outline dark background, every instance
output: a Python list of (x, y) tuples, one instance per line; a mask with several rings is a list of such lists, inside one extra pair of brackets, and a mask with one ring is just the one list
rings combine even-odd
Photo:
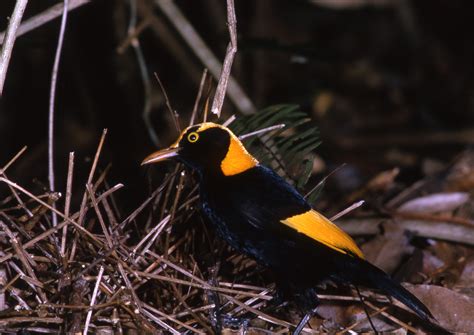
[[(332, 179), (335, 191), (353, 191), (378, 172), (396, 166), (401, 168), (400, 178), (408, 182), (420, 179), (425, 162), (449, 162), (473, 141), (474, 78), (473, 7), (471, 0), (454, 0), (372, 1), (373, 5), (334, 8), (305, 1), (236, 1), (239, 42), (233, 73), (245, 91), (259, 109), (279, 103), (299, 104), (320, 129), (323, 143), (318, 152), (322, 164), (314, 168), (317, 175), (323, 175), (345, 161), (348, 165)], [(70, 12), (60, 66), (56, 99), (55, 146), (55, 167), (58, 190), (64, 190), (68, 152), (76, 151), (76, 176), (79, 186), (86, 176), (103, 127), (109, 130), (101, 162), (101, 169), (111, 162), (110, 183), (124, 182), (128, 191), (122, 193), (125, 208), (134, 208), (147, 195), (146, 170), (138, 165), (143, 157), (155, 149), (149, 137), (141, 115), (144, 102), (144, 90), (133, 50), (129, 48), (121, 55), (116, 50), (127, 36), (129, 9), (128, 1), (95, 0), (89, 4)], [(29, 150), (8, 170), (9, 177), (23, 185), (47, 188), (47, 152), (48, 106), (51, 73), (61, 19), (57, 19), (17, 39), (8, 72), (3, 96), (0, 100), (0, 165), (4, 164), (26, 144)], [(138, 24), (142, 21), (144, 13), (153, 14), (163, 26), (160, 33), (148, 26), (139, 36), (152, 84), (152, 121), (162, 144), (169, 144), (177, 134), (152, 72), (158, 73), (166, 89), (173, 107), (181, 116), (182, 124), (186, 125), (195, 99), (203, 66), (152, 2), (139, 0)], [(176, 2), (219, 59), (223, 60), (228, 39), (224, 1), (177, 1)], [(37, 14), (57, 1), (29, 1), (24, 19)], [(0, 30), (5, 29), (15, 1), (0, 1)], [(227, 100), (222, 119), (238, 112)]]

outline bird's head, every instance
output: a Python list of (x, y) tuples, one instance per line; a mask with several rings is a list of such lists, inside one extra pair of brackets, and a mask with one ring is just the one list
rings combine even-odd
[(213, 123), (208, 122), (191, 126), (185, 129), (171, 146), (167, 148), (153, 153), (143, 160), (142, 165), (147, 164), (155, 163), (172, 158), (178, 159), (189, 166), (206, 174), (215, 174), (227, 176), (234, 175), (245, 171), (257, 165), (258, 161), (251, 155), (250, 155), (241, 142), (227, 127)]

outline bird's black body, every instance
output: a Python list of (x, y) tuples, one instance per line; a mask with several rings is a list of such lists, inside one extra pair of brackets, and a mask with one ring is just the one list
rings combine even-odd
[(282, 224), (281, 220), (299, 213), (308, 211), (312, 208), (296, 190), (272, 170), (260, 165), (234, 176), (212, 176), (201, 175), (200, 190), (202, 209), (220, 236), (238, 251), (245, 253), (276, 272), (281, 281), (289, 281), (290, 287), (297, 287), (299, 291), (312, 288), (323, 279), (332, 279), (336, 281), (381, 289), (406, 304), (424, 318), (431, 315), (424, 305), (415, 297), (400, 285), (394, 282), (383, 272), (363, 259), (336, 251)]
[(305, 252), (305, 259), (311, 259), (310, 254), (315, 252), (315, 242), (309, 238), (280, 223), (281, 220), (311, 209), (303, 197), (279, 176), (271, 170), (259, 165), (240, 174), (232, 176), (210, 176), (203, 174), (201, 178), (200, 187), (201, 202), (203, 211), (217, 231), (219, 235), (238, 251), (243, 252), (280, 273), (288, 273), (298, 277), (298, 271), (307, 271), (307, 267), (301, 262), (295, 262), (296, 256), (300, 259)]
[(432, 314), (419, 300), (381, 270), (364, 260), (362, 252), (351, 238), (331, 222), (315, 211), (296, 190), (272, 170), (260, 165), (245, 149), (238, 139), (227, 128), (210, 123), (187, 128), (170, 148), (150, 155), (143, 163), (152, 163), (173, 155), (198, 172), (202, 207), (203, 211), (220, 236), (238, 251), (244, 253), (273, 270), (282, 282), (288, 283), (290, 287), (298, 287), (299, 293), (313, 289), (316, 284), (324, 279), (332, 279), (336, 281), (379, 289), (399, 300), (418, 314), (422, 319), (429, 320)]

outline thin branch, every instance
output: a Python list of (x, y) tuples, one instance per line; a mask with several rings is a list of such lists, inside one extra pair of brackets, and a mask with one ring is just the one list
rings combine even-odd
[(194, 124), (197, 113), (198, 108), (199, 104), (202, 94), (205, 82), (207, 77), (208, 72), (209, 71), (205, 68), (202, 75), (198, 91), (197, 97), (196, 97), (194, 105), (189, 124), (190, 126)]
[(365, 201), (363, 200), (361, 200), (357, 202), (346, 208), (330, 218), (330, 221), (334, 221), (340, 218), (350, 212), (358, 208), (363, 205)]
[(236, 26), (237, 22), (235, 12), (234, 0), (227, 0), (227, 23), (230, 37), (230, 41), (227, 48), (226, 54), (216, 90), (211, 108), (211, 112), (219, 117), (220, 117), (221, 112), (227, 89), (228, 81), (231, 73), (232, 65), (235, 55), (237, 51), (237, 30)]
[[(104, 129), (98, 145), (97, 149), (91, 169), (87, 180), (86, 185), (91, 184), (95, 173), (96, 167), (97, 169), (98, 160), (100, 156), (104, 142), (105, 142), (105, 137), (107, 133), (107, 129)], [(83, 225), (82, 224), (83, 218), (84, 220), (86, 206), (87, 202), (87, 192), (84, 192), (83, 198), (81, 203), (79, 220), (79, 224)]]
[(269, 132), (274, 130), (281, 129), (285, 127), (285, 124), (280, 124), (276, 125), (268, 127), (252, 132), (239, 136), (239, 140), (243, 140), (249, 137), (258, 135)]
[(162, 327), (171, 333), (175, 335), (179, 335), (181, 333), (163, 321), (156, 317), (149, 311), (144, 309), (141, 313), (145, 315)]
[(109, 249), (113, 249), (113, 243), (110, 234), (106, 225), (103, 219), (103, 217), (99, 209), (97, 200), (94, 193), (92, 184), (87, 184), (86, 187), (89, 194), (90, 199), (100, 223), (102, 229), (108, 245)]
[(123, 44), (118, 49), (119, 54), (124, 52), (129, 43), (132, 45), (136, 58), (144, 91), (142, 116), (150, 138), (155, 145), (159, 147), (159, 141), (158, 136), (152, 125), (150, 117), (152, 109), (152, 94), (151, 83), (149, 78), (147, 65), (145, 59), (138, 37), (141, 32), (150, 24), (150, 21), (145, 19), (137, 28), (137, 7), (136, 0), (129, 0), (130, 9), (130, 13), (127, 37)]
[(66, 221), (57, 226), (52, 228), (37, 236), (35, 238), (24, 244), (24, 249), (32, 245), (34, 241), (36, 241), (41, 238), (43, 238), (45, 234), (49, 235), (57, 230), (58, 230), (64, 226), (64, 224), (70, 223), (74, 225), (78, 230), (82, 232), (96, 242), (101, 244), (97, 239), (94, 234), (90, 233), (87, 229), (83, 228), (80, 224), (73, 220), (73, 218), (69, 218), (59, 211), (40, 199), (24, 188), (17, 184), (5, 178), (0, 177), (0, 181), (12, 186), (40, 204), (57, 214)]
[[(72, 193), (72, 185), (74, 165), (74, 152), (70, 152), (69, 157), (68, 167), (67, 180), (66, 188), (65, 205), (64, 215), (69, 218), (70, 204)], [(60, 253), (62, 257), (65, 257), (65, 250), (67, 234), (67, 226), (64, 226), (63, 228)]]
[[(62, 48), (67, 20), (68, 2), (70, 0), (64, 0), (63, 10), (59, 35), (55, 56), (54, 62), (52, 70), (50, 91), (49, 108), (48, 131), (48, 175), (50, 191), (55, 193), (55, 183), (53, 151), (54, 143), (54, 107), (55, 101), (57, 80), (59, 64), (61, 56)], [(53, 211), (52, 216), (53, 226), (57, 226), (57, 215)], [(54, 202), (52, 207), (55, 207)]]
[[(4, 176), (7, 180), (8, 178), (5, 172), (26, 150), (27, 148), (28, 147), (24, 146), (4, 167), (0, 169), (0, 176)], [(19, 195), (16, 191), (12, 186), (8, 185), (8, 186), (16, 200), (17, 200), (19, 204), (24, 210), (29, 217), (32, 217), (33, 215), (29, 209), (27, 208)]]
[(332, 171), (321, 180), (320, 180), (316, 186), (315, 186), (308, 192), (304, 195), (304, 198), (307, 199), (310, 195), (321, 187), (323, 186), (327, 179), (337, 172), (347, 164), (345, 163), (343, 163)]
[(172, 109), (171, 104), (163, 84), (160, 79), (157, 73), (155, 71), (154, 75), (158, 83), (163, 94), (165, 99), (165, 103), (167, 108), (170, 113), (175, 125), (178, 135), (181, 131), (181, 129), (179, 123), (179, 117), (175, 110)]
[(263, 296), (260, 294), (238, 290), (236, 290), (213, 286), (206, 283), (199, 284), (194, 282), (183, 280), (175, 278), (138, 271), (133, 272), (135, 275), (158, 280), (175, 283), (177, 284), (184, 285), (217, 292), (234, 294), (244, 296), (253, 297), (257, 297), (263, 300), (270, 300), (274, 298), (271, 295)]
[[(180, 10), (175, 4), (174, 1), (168, 0), (155, 0), (155, 4), (157, 5), (170, 21), (195, 54), (199, 59), (216, 79), (220, 77), (222, 65)], [(231, 75), (228, 79), (228, 93), (229, 97), (233, 103), (242, 114), (251, 114), (255, 113), (256, 109), (252, 102), (234, 78)]]
[[(36, 15), (31, 17), (23, 22), (19, 27), (17, 31), (16, 37), (19, 37), (49, 22), (62, 15), (64, 3), (59, 3)], [(70, 0), (68, 8), (69, 11), (79, 7), (92, 1), (93, 0)], [(6, 33), (5, 31), (0, 34), (0, 43), (3, 43)]]
[[(132, 251), (133, 254), (137, 253), (138, 249), (152, 236), (154, 236), (152, 238), (145, 248), (141, 251), (140, 255), (144, 255), (145, 252), (149, 249), (151, 245), (156, 239), (167, 224), (170, 220), (172, 216), (168, 215), (162, 220), (144, 237), (136, 246)], [(139, 257), (138, 256), (136, 260), (135, 258), (135, 262), (138, 262)]]
[(10, 159), (6, 165), (1, 168), (0, 169), (0, 174), (3, 174), (18, 158), (26, 151), (27, 147), (28, 146), (24, 146), (12, 159)]
[[(100, 283), (102, 279), (102, 276), (104, 271), (104, 267), (102, 266), (101, 265), (99, 272), (91, 300), (90, 306), (92, 307), (95, 303), (96, 298), (98, 294), (98, 291)], [(87, 335), (90, 321), (91, 319), (92, 313), (92, 309), (90, 309), (87, 314), (83, 334)]]
[[(412, 220), (396, 219), (397, 225), (402, 229), (412, 232), (417, 236), (418, 236), (468, 244), (469, 245), (474, 245), (474, 227), (470, 227), (465, 225), (447, 222), (438, 222), (418, 220)], [(351, 219), (338, 221), (338, 226), (345, 230), (349, 234), (353, 236), (364, 235), (372, 235), (380, 233), (380, 226), (387, 219), (377, 218), (373, 219)]]
[(234, 120), (235, 122), (236, 117), (234, 113), (232, 116), (231, 114), (231, 118), (230, 116), (224, 123), (221, 124), (225, 127), (228, 127)]
[(17, 0), (11, 17), (6, 31), (5, 37), (0, 54), (0, 96), (2, 96), (5, 79), (11, 57), (11, 55), (17, 34), (17, 31), (20, 25), (28, 0)]

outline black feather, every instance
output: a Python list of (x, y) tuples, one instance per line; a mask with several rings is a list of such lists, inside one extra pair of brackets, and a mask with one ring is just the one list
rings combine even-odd
[(398, 283), (391, 279), (390, 276), (375, 266), (364, 260), (353, 258), (344, 263), (340, 263), (339, 266), (338, 276), (345, 281), (351, 283), (381, 290), (382, 292), (395, 298), (414, 311), (419, 316), (426, 321), (430, 321), (434, 317), (422, 302), (406, 289)]

